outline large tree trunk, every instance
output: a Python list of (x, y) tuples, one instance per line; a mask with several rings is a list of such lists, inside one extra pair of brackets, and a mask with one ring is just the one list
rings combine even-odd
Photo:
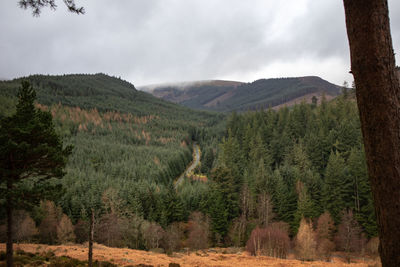
[(13, 206), (11, 194), (12, 187), (12, 183), (9, 178), (7, 181), (7, 192), (6, 203), (7, 223), (7, 228), (6, 233), (7, 237), (6, 248), (6, 257), (7, 267), (12, 267), (13, 265), (13, 215), (12, 217)]
[(379, 229), (380, 243), (380, 253), (383, 266), (400, 266), (400, 155), (400, 90), (399, 81), (395, 71), (395, 62), (390, 31), (387, 0), (344, 0), (347, 31), (350, 47), (352, 72), (355, 80), (357, 100), (359, 109), (369, 174)]

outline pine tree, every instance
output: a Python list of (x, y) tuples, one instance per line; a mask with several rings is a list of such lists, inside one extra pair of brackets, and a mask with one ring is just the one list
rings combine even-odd
[(43, 197), (49, 186), (46, 182), (53, 177), (60, 178), (64, 175), (63, 168), (65, 167), (67, 158), (71, 153), (72, 147), (63, 148), (62, 142), (55, 131), (50, 112), (44, 112), (34, 107), (34, 103), (36, 96), (35, 92), (28, 82), (22, 82), (18, 95), (17, 111), (13, 116), (4, 118), (0, 122), (0, 158), (1, 196), (5, 196), (6, 200), (7, 220), (7, 264), (12, 266), (12, 257), (13, 253), (12, 242), (13, 238), (12, 227), (13, 223), (12, 218), (13, 209), (30, 204), (37, 203), (39, 199)]

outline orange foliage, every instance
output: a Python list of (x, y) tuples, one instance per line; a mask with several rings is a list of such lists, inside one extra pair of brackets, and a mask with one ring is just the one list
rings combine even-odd
[(160, 161), (158, 157), (156, 155), (153, 160), (156, 165), (160, 165)]
[(182, 147), (186, 148), (187, 146), (187, 144), (185, 140), (183, 140), (180, 145)]
[(39, 103), (37, 103), (35, 104), (36, 108), (37, 108), (43, 111), (48, 111), (48, 106), (43, 105)]
[(174, 138), (171, 138), (162, 137), (158, 138), (158, 141), (163, 144), (166, 144), (174, 140)]
[[(88, 110), (77, 107), (70, 107), (61, 105), (61, 103), (59, 103), (50, 107), (40, 104), (35, 104), (38, 108), (44, 111), (50, 111), (53, 117), (58, 119), (62, 122), (69, 120), (78, 125), (79, 125), (79, 131), (87, 131), (87, 126), (92, 123), (94, 126), (103, 128), (106, 127), (111, 131), (112, 129), (111, 122), (118, 122), (122, 128), (122, 123), (146, 124), (151, 121), (159, 117), (152, 115), (139, 117), (135, 116), (130, 113), (121, 113), (117, 111), (109, 111), (104, 113), (100, 113), (96, 108)], [(143, 136), (147, 143), (151, 140), (148, 134)], [(163, 140), (164, 142), (168, 142), (170, 140)]]
[(201, 175), (192, 175), (191, 178), (193, 181), (198, 181), (206, 183), (208, 180), (207, 176)]

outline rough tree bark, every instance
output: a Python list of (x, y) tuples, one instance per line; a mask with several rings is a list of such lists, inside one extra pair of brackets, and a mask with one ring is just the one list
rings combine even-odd
[(387, 0), (344, 0), (347, 31), (350, 46), (351, 64), (351, 70), (355, 80), (357, 100), (359, 109), (369, 175), (372, 190), (379, 229), (380, 243), (380, 253), (383, 266), (400, 266), (400, 140), (400, 87), (395, 68), (395, 61), (390, 30)]

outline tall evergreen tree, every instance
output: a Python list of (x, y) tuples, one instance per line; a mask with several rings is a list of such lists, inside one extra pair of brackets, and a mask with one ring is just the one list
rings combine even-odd
[(352, 207), (352, 195), (353, 191), (351, 179), (349, 175), (344, 161), (340, 154), (332, 152), (329, 159), (325, 174), (325, 179), (323, 189), (323, 200), (325, 209), (329, 211), (333, 218), (336, 223), (339, 223), (340, 219), (340, 212), (347, 207)]
[(314, 203), (309, 194), (308, 191), (307, 187), (300, 181), (298, 181), (296, 186), (297, 188), (298, 197), (297, 204), (297, 209), (295, 215), (295, 220), (296, 224), (300, 223), (301, 218), (311, 218), (311, 219), (316, 217), (319, 215)]
[(167, 190), (166, 194), (163, 199), (163, 207), (164, 207), (161, 212), (161, 224), (164, 228), (168, 225), (173, 222), (177, 222), (185, 220), (187, 217), (187, 211), (185, 211), (184, 206), (182, 201), (177, 194), (174, 187), (172, 183), (171, 183), (167, 186)]
[(352, 149), (349, 158), (347, 162), (349, 172), (353, 180), (353, 189), (354, 191), (353, 195), (354, 203), (353, 209), (355, 212), (355, 216), (358, 221), (362, 226), (369, 237), (376, 236), (377, 234), (377, 228), (375, 212), (373, 205), (372, 195), (367, 173), (367, 168), (365, 159), (365, 155), (363, 150), (356, 149)]
[(61, 140), (55, 131), (51, 114), (35, 108), (34, 102), (36, 98), (36, 93), (28, 82), (22, 82), (18, 95), (17, 111), (13, 116), (2, 119), (0, 123), (0, 157), (1, 195), (5, 197), (6, 201), (7, 221), (7, 265), (12, 267), (12, 260), (13, 250), (12, 241), (13, 237), (12, 228), (13, 223), (12, 216), (14, 209), (25, 205), (34, 203), (38, 201), (48, 189), (48, 182), (52, 177), (60, 178), (64, 175), (63, 168), (65, 167), (67, 158), (71, 153), (73, 147), (69, 146), (64, 148)]
[(222, 166), (220, 166), (213, 170), (211, 178), (212, 178), (211, 193), (210, 201), (209, 206), (209, 213), (212, 220), (212, 229), (214, 233), (218, 233), (221, 238), (225, 237), (229, 228), (231, 221), (239, 215), (239, 196), (240, 188), (235, 184), (235, 180), (233, 175), (229, 168)]

